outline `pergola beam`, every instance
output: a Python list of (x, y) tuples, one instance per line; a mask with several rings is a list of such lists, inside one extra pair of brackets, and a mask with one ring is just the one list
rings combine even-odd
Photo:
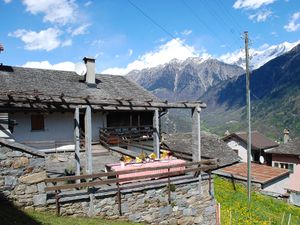
[(86, 159), (86, 170), (87, 174), (91, 174), (93, 173), (92, 158), (92, 124), (91, 111), (91, 107), (89, 106), (86, 107), (85, 116), (85, 141)]
[[(75, 160), (76, 168), (75, 175), (80, 175), (80, 139), (79, 120), (79, 108), (76, 108), (74, 114), (74, 133), (75, 151)], [(78, 183), (80, 183), (80, 180), (75, 181)]]
[[(196, 161), (201, 161), (201, 128), (200, 117), (201, 107), (199, 106), (197, 107), (195, 107), (192, 111), (192, 153), (193, 161), (198, 162)], [(201, 173), (200, 171), (199, 178), (199, 183), (198, 188), (200, 193), (202, 193), (202, 187), (201, 182), (202, 178), (201, 177)]]
[(157, 158), (160, 158), (160, 137), (159, 130), (160, 132), (159, 125), (159, 111), (157, 108), (154, 112), (153, 121), (153, 143), (154, 153), (156, 154)]
[(201, 108), (205, 108), (207, 104), (200, 102), (186, 102), (170, 103), (166, 101), (155, 101), (151, 100), (139, 101), (129, 100), (109, 99), (97, 98), (88, 96), (82, 97), (78, 97), (61, 95), (55, 96), (57, 95), (42, 95), (18, 94), (6, 94), (0, 93), (0, 107), (9, 104), (17, 106), (19, 102), (20, 103), (25, 105), (27, 104), (31, 105), (35, 104), (40, 105), (56, 105), (67, 106), (67, 108), (71, 108), (78, 105), (90, 105), (94, 107), (99, 106), (103, 107), (108, 106), (112, 107), (113, 106), (134, 108), (135, 107), (160, 108), (162, 109), (167, 108), (192, 108), (196, 107), (200, 105)]

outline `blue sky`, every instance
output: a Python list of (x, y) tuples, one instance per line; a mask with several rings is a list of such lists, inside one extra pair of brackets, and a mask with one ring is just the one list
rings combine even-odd
[(300, 40), (300, 0), (294, 0), (136, 0), (70, 0), (0, 0), (0, 16), (1, 20), (0, 41), (6, 50), (0, 54), (0, 62), (10, 65), (29, 66), (48, 68), (70, 69), (85, 56), (90, 56), (96, 58), (98, 72), (125, 73), (131, 70), (154, 66), (174, 58), (184, 59), (191, 56), (209, 57), (219, 57), (227, 53), (238, 51), (243, 48), (242, 32), (248, 30), (251, 41), (251, 48), (256, 49), (285, 42), (294, 42)]

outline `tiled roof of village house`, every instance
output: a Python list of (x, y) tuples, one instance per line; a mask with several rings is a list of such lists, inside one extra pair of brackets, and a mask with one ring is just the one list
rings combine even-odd
[[(251, 142), (252, 148), (253, 149), (258, 149), (256, 150), (263, 149), (267, 149), (275, 147), (277, 147), (279, 144), (272, 140), (266, 137), (262, 134), (257, 131), (254, 131), (250, 134), (252, 134), (252, 139), (251, 137), (252, 144)], [(234, 137), (238, 139), (239, 139), (245, 143), (249, 142), (248, 141), (248, 136), (246, 132), (235, 132), (223, 138), (224, 141), (229, 140)]]
[(296, 155), (300, 156), (300, 137), (298, 137), (284, 144), (279, 145), (279, 147), (272, 149), (267, 151), (267, 153), (277, 154), (281, 154)]
[[(264, 184), (272, 181), (277, 179), (281, 177), (288, 176), (290, 170), (286, 169), (278, 168), (259, 164), (253, 163), (251, 163), (251, 177), (252, 181), (257, 183)], [(247, 163), (243, 162), (223, 168), (222, 168), (216, 171), (214, 171), (214, 173), (225, 176), (231, 177), (242, 180), (247, 180)]]
[(78, 75), (74, 72), (66, 71), (39, 69), (18, 67), (6, 66), (0, 65), (0, 103), (6, 104), (8, 97), (14, 100), (19, 97), (19, 102), (28, 99), (36, 104), (41, 103), (45, 104), (46, 101), (53, 103), (68, 103), (85, 104), (96, 105), (111, 105), (125, 107), (134, 107), (138, 106), (142, 107), (175, 108), (192, 108), (197, 106), (206, 107), (204, 103), (200, 102), (176, 103), (170, 103), (161, 100), (154, 95), (137, 84), (129, 80), (124, 76), (100, 74), (96, 74), (96, 88), (90, 88), (84, 81), (84, 77)]
[[(201, 154), (203, 158), (207, 158), (214, 159), (214, 158), (219, 159), (218, 165), (221, 167), (226, 165), (230, 165), (239, 161), (240, 159), (238, 155), (220, 138), (217, 135), (206, 132), (201, 132)], [(172, 150), (187, 152), (191, 153), (192, 141), (191, 142), (192, 134), (190, 133), (176, 133), (172, 134), (168, 134), (164, 137), (164, 141), (168, 146)]]

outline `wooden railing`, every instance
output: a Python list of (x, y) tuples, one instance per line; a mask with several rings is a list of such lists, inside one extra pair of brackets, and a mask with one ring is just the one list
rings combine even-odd
[[(171, 195), (170, 193), (171, 177), (180, 175), (188, 173), (194, 173), (194, 177), (198, 177), (202, 170), (203, 171), (209, 173), (209, 192), (211, 193), (211, 171), (217, 167), (217, 161), (213, 159), (208, 160), (202, 160), (198, 162), (191, 162), (173, 165), (154, 167), (156, 168), (137, 168), (129, 171), (107, 172), (99, 173), (87, 175), (73, 176), (69, 176), (54, 178), (49, 178), (45, 179), (46, 184), (50, 183), (54, 184), (45, 188), (45, 191), (48, 192), (55, 191), (56, 209), (57, 215), (60, 215), (60, 192), (64, 190), (88, 188), (94, 188), (98, 187), (102, 185), (106, 185), (115, 184), (117, 187), (117, 192), (118, 206), (120, 215), (122, 215), (121, 206), (121, 193), (122, 187), (124, 182), (136, 183), (142, 180), (148, 179), (152, 179), (167, 178), (168, 189), (168, 201), (171, 205)], [(139, 176), (120, 178), (118, 177), (121, 175), (150, 171), (155, 171), (157, 170), (167, 170), (168, 172)], [(66, 182), (71, 182), (69, 181), (77, 182), (75, 183), (66, 184)], [(80, 180), (85, 180), (85, 182), (80, 182)], [(170, 171), (176, 169), (179, 169), (175, 171)], [(110, 179), (108, 177), (116, 177)], [(101, 180), (94, 180), (99, 179)]]
[(151, 126), (133, 126), (131, 127), (115, 127), (101, 128), (99, 131), (99, 137), (101, 144), (108, 145), (115, 145), (119, 144), (125, 140), (138, 140), (142, 138), (144, 136), (151, 138), (153, 133), (153, 127)]

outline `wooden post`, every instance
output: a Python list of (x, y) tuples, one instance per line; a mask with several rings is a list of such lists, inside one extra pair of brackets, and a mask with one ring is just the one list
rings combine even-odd
[(217, 203), (216, 208), (216, 225), (221, 225), (221, 216), (220, 207), (220, 203)]
[(56, 215), (59, 216), (60, 216), (60, 209), (59, 198), (60, 198), (57, 189), (55, 192), (56, 207)]
[(171, 189), (170, 191), (171, 187), (170, 178), (169, 172), (170, 174), (170, 168), (168, 168), (168, 203), (171, 204)]
[(154, 153), (156, 154), (157, 158), (160, 158), (160, 144), (159, 135), (160, 137), (159, 130), (159, 111), (157, 108), (154, 112), (153, 125), (153, 143)]
[[(74, 117), (74, 133), (75, 151), (75, 157), (76, 169), (75, 174), (76, 176), (80, 175), (80, 141), (79, 124), (79, 109), (78, 106), (75, 110)], [(79, 179), (75, 181), (77, 182), (75, 183), (80, 183), (80, 179)]]
[(290, 225), (291, 223), (291, 214), (290, 212), (288, 219), (288, 224), (286, 225)]
[(284, 211), (281, 221), (281, 225), (285, 224), (284, 223), (285, 212)]
[(118, 181), (117, 183), (117, 195), (118, 203), (119, 215), (122, 216), (121, 200), (121, 198), (120, 185)]
[(93, 173), (92, 162), (92, 129), (91, 112), (91, 107), (89, 106), (87, 106), (85, 114), (85, 143), (86, 155), (86, 159), (87, 163), (86, 164), (86, 168), (87, 174), (91, 174)]
[(211, 186), (211, 172), (209, 169), (208, 173), (209, 177), (209, 194), (212, 195), (211, 190), (212, 189)]
[[(201, 161), (201, 135), (200, 116), (201, 108), (199, 105), (192, 110), (192, 154), (193, 160), (194, 162)], [(199, 193), (202, 194), (202, 190), (201, 181), (202, 180), (201, 176), (201, 172), (200, 170), (199, 177), (199, 186), (198, 184)]]

